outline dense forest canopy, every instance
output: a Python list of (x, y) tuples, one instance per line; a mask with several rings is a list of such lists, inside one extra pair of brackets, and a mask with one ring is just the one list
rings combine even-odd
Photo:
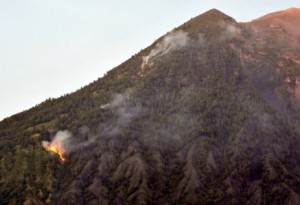
[(230, 17), (217, 10), (213, 9), (189, 21), (158, 39), (150, 46), (109, 72), (103, 77), (75, 92), (56, 99), (49, 99), (29, 110), (5, 119), (0, 124), (0, 194), (1, 204), (182, 204), (300, 204), (300, 147), (299, 106), (300, 52), (299, 9), (292, 9), (271, 14), (249, 23), (238, 23)]

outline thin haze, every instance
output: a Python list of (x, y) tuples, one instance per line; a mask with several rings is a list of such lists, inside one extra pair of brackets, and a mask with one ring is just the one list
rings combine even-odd
[(62, 1), (56, 0), (49, 1), (43, 0), (0, 0), (0, 88), (0, 120), (11, 115), (29, 108), (49, 98), (57, 97), (76, 90), (100, 77), (109, 70), (118, 65), (153, 42), (157, 38), (192, 18), (212, 8), (216, 8), (233, 17), (238, 21), (248, 21), (268, 13), (292, 7), (300, 7), (300, 0), (267, 0), (261, 1), (255, 0), (251, 1), (239, 0), (216, 0), (212, 1), (192, 0), (181, 1), (177, 0), (156, 0), (150, 1), (142, 0), (138, 1), (130, 0), (125, 1), (69, 0)]

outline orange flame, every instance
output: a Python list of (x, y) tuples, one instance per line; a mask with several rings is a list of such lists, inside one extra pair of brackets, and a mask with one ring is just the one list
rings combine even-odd
[(47, 152), (53, 152), (59, 155), (60, 159), (63, 161), (65, 161), (64, 155), (66, 151), (67, 146), (69, 141), (70, 136), (71, 138), (71, 133), (67, 131), (58, 131), (54, 137), (51, 142), (47, 141), (42, 141), (42, 145)]
[(63, 156), (63, 150), (58, 147), (52, 146), (54, 145), (48, 145), (50, 146), (46, 146), (45, 149), (48, 153), (49, 152), (51, 151), (59, 155), (60, 159), (63, 161), (65, 161), (65, 158)]

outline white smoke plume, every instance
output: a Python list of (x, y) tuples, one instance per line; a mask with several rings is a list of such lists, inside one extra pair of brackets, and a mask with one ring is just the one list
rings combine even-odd
[(42, 141), (42, 145), (47, 151), (51, 151), (56, 152), (60, 156), (63, 161), (64, 159), (64, 154), (69, 151), (70, 145), (71, 133), (67, 131), (59, 131), (54, 137), (51, 142), (47, 141)]
[(110, 107), (110, 104), (108, 102), (107, 104), (101, 105), (100, 108), (102, 109), (106, 109)]
[(114, 135), (118, 134), (121, 129), (125, 126), (130, 123), (131, 120), (139, 114), (141, 110), (141, 106), (133, 104), (135, 102), (131, 100), (134, 90), (132, 89), (128, 89), (123, 93), (119, 94), (115, 94), (111, 102), (108, 103), (100, 107), (103, 109), (110, 109), (116, 114), (117, 120), (113, 125), (104, 123), (103, 128), (104, 126), (104, 132), (108, 135)]
[(115, 94), (112, 101), (108, 103), (101, 106), (101, 109), (113, 108), (117, 108), (118, 106), (122, 106), (121, 105), (126, 103), (129, 99), (130, 93), (132, 91), (128, 90), (126, 91), (122, 94)]
[(187, 33), (179, 30), (180, 31), (176, 31), (172, 32), (171, 33), (166, 35), (161, 42), (157, 43), (154, 49), (152, 49), (149, 55), (143, 57), (143, 62), (142, 67), (148, 64), (148, 63), (152, 58), (162, 56), (170, 52), (181, 48), (186, 46), (189, 42), (190, 38), (189, 38)]
[[(80, 137), (74, 138), (72, 136), (71, 132), (67, 131), (69, 130), (66, 130), (62, 131), (58, 131), (55, 135), (51, 141), (42, 141), (42, 145), (46, 151), (53, 151), (57, 153), (64, 158), (65, 154), (69, 154), (81, 148), (88, 146), (96, 141), (96, 137), (90, 135), (88, 139), (80, 140)], [(86, 134), (84, 133), (89, 131), (87, 131), (88, 127), (82, 127), (81, 130), (80, 134)]]
[[(133, 118), (137, 116), (140, 111), (140, 106), (134, 104), (134, 101), (130, 100), (134, 89), (128, 89), (123, 93), (114, 95), (112, 101), (102, 106), (101, 105), (101, 109), (110, 109), (114, 114), (115, 112), (116, 120), (114, 123), (106, 122), (102, 124), (103, 128), (103, 135), (110, 136), (118, 134)], [(58, 131), (55, 135), (51, 141), (42, 141), (42, 145), (46, 151), (52, 151), (58, 154), (63, 161), (64, 161), (65, 154), (69, 154), (77, 151), (82, 148), (86, 147), (96, 142), (99, 138), (99, 136), (90, 136), (88, 127), (84, 126), (80, 128), (80, 132), (76, 137), (72, 137), (72, 135), (68, 130), (62, 131)]]
[(234, 24), (223, 21), (222, 21), (219, 23), (220, 27), (224, 29), (224, 32), (221, 38), (221, 40), (229, 40), (236, 37), (240, 34), (241, 34), (241, 29), (239, 28), (235, 25)]
[(58, 131), (54, 137), (51, 142), (47, 141), (42, 141), (42, 144), (44, 148), (49, 147), (47, 146), (52, 146), (52, 145), (56, 147), (59, 147), (65, 150), (66, 149), (67, 149), (69, 142), (69, 141), (71, 137), (71, 133), (68, 131)]

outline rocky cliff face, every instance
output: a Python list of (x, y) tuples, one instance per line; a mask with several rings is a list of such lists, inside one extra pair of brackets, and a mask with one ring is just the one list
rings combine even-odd
[[(287, 11), (266, 16), (252, 22), (240, 24), (230, 17), (216, 10), (211, 10), (193, 19), (163, 36), (152, 45), (108, 73), (105, 77), (74, 93), (56, 100), (50, 100), (28, 111), (2, 121), (0, 125), (1, 133), (0, 190), (1, 198), (4, 204), (12, 203), (89, 204), (300, 204), (299, 97), (299, 80), (300, 72), (299, 55), (300, 51), (298, 34), (286, 29), (284, 13), (288, 13), (288, 28), (299, 28), (299, 21), (290, 21), (299, 15), (299, 9), (291, 12)], [(57, 139), (63, 145), (65, 161), (61, 162), (60, 158), (45, 151), (40, 141)], [(280, 21), (280, 29), (274, 25), (274, 21)], [(64, 132), (58, 130), (69, 130)]]

